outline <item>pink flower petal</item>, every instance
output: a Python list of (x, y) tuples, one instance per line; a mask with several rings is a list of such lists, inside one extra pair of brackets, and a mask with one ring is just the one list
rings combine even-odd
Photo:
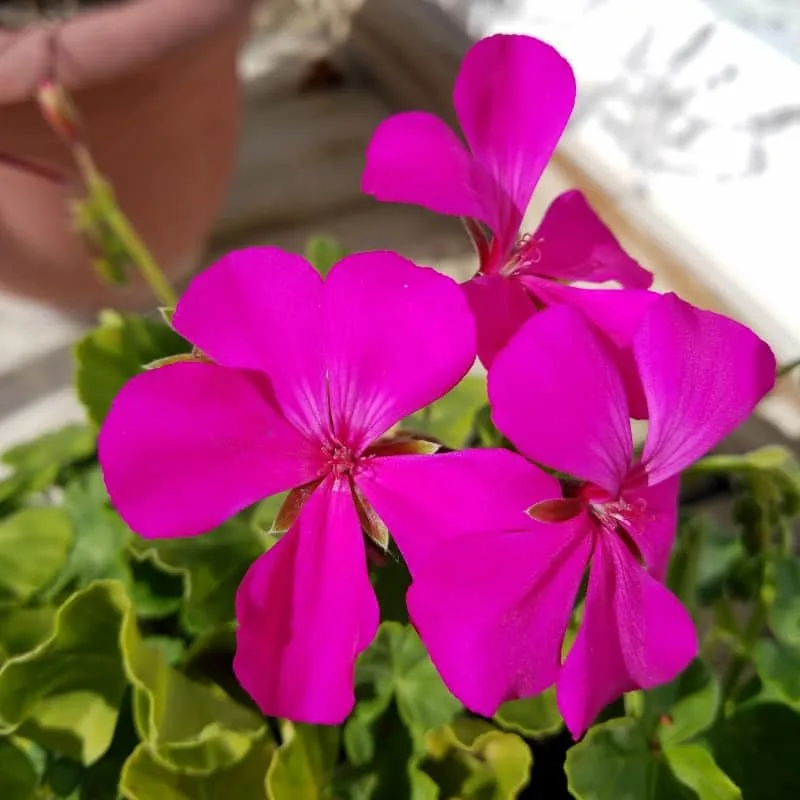
[(498, 190), (493, 179), (480, 168), (454, 132), (438, 118), (425, 112), (405, 112), (392, 116), (380, 124), (374, 133), (367, 149), (365, 168), (362, 178), (362, 190), (381, 201), (415, 204), (435, 212), (480, 220), (490, 226), (497, 224), (494, 215), (496, 210), (492, 202)]
[(593, 210), (581, 192), (576, 189), (559, 195), (551, 204), (534, 236), (541, 259), (531, 267), (531, 273), (563, 281), (587, 281), (599, 283), (607, 281), (615, 281), (625, 288), (647, 289), (654, 278), (623, 250), (611, 232)]
[(308, 482), (317, 476), (323, 464), (319, 447), (308, 441), (270, 406), (263, 394), (259, 375), (204, 363), (179, 363), (142, 373), (128, 382), (116, 397), (99, 436), (99, 457), (112, 503), (132, 529), (144, 537), (171, 537), (192, 535), (208, 531), (247, 506), (277, 492)]
[(357, 476), (358, 485), (388, 528), (413, 573), (416, 565), (438, 541), (465, 534), (524, 529), (532, 523), (525, 512), (532, 505), (541, 500), (561, 497), (561, 489), (557, 481), (517, 455), (502, 449), (481, 449), (433, 455), (393, 456), (373, 459), (372, 469), (366, 469)]
[(653, 486), (640, 487), (629, 493), (624, 491), (624, 497), (629, 503), (644, 502), (644, 511), (637, 528), (631, 529), (630, 533), (646, 564), (651, 575), (657, 580), (663, 582), (666, 578), (669, 561), (677, 530), (678, 510), (678, 494), (680, 487), (680, 478), (675, 476)]
[(553, 281), (533, 276), (521, 276), (520, 280), (529, 292), (548, 305), (563, 304), (577, 308), (617, 346), (616, 357), (627, 391), (631, 416), (641, 419), (647, 418), (647, 405), (632, 350), (634, 334), (649, 306), (661, 296), (647, 290), (587, 289), (557, 283)]
[(557, 283), (551, 280), (524, 275), (519, 279), (530, 293), (547, 305), (568, 305), (579, 310), (619, 348), (632, 348), (635, 334), (646, 312), (662, 296), (651, 291), (631, 289), (609, 289), (581, 288)]
[(529, 521), (527, 531), (471, 535), (437, 546), (416, 572), (407, 597), (410, 616), (443, 679), (452, 693), (472, 711), (489, 717), (494, 714), (501, 702), (536, 695), (555, 682), (560, 668), (563, 639), (589, 554), (591, 537), (584, 534), (585, 517), (574, 523), (546, 525)]
[(496, 354), (500, 351), (526, 320), (536, 312), (536, 306), (519, 281), (515, 278), (508, 278), (496, 274), (486, 275), (478, 275), (461, 285), (475, 318), (477, 333), (477, 353), (482, 363), (488, 369)]
[(236, 677), (265, 714), (313, 724), (340, 724), (354, 706), (354, 665), (357, 657), (373, 640), (379, 621), (379, 609), (367, 575), (364, 540), (347, 483), (334, 483), (329, 477), (309, 498), (293, 528), (270, 550), (251, 566), (237, 592), (237, 650), (234, 662)]
[(536, 314), (528, 320), (495, 359), (489, 372), (488, 387), (493, 417), (498, 428), (531, 460), (592, 482), (612, 492), (618, 489), (629, 468), (632, 452), (632, 441), (625, 390), (610, 345), (602, 339), (580, 312), (566, 306), (555, 306)]
[(462, 378), (475, 359), (475, 328), (473, 318), (459, 285), (449, 278), (431, 269), (419, 267), (394, 253), (374, 252), (348, 256), (331, 269), (325, 287), (325, 325), (322, 341), (326, 347), (331, 410), (335, 432), (355, 450), (366, 447), (398, 421), (442, 396)]
[(220, 364), (263, 371), (269, 377), (279, 406), (287, 418), (306, 434), (320, 436), (328, 427), (321, 307), (323, 287), (319, 274), (302, 258), (273, 247), (259, 247), (232, 252), (194, 278), (175, 309), (174, 324), (179, 333)]
[(648, 404), (650, 420), (648, 434), (642, 457), (651, 485), (676, 474), (702, 456), (749, 416), (758, 402), (774, 385), (776, 368), (774, 356), (768, 346), (748, 328), (714, 312), (697, 309), (672, 294), (660, 297), (644, 316), (635, 336), (634, 350)]
[(647, 689), (674, 679), (697, 655), (697, 636), (691, 617), (674, 595), (646, 572), (618, 537), (602, 531), (596, 538), (582, 624), (557, 681), (558, 704), (567, 726), (577, 740), (605, 706), (625, 692), (640, 688)]
[(532, 193), (565, 127), (573, 108), (575, 97), (575, 80), (571, 67), (552, 47), (532, 37), (517, 35), (497, 35), (480, 40), (466, 53), (454, 89), (454, 103), (459, 121), (475, 158), (505, 191), (513, 203), (502, 211), (504, 217), (502, 229), (494, 230), (506, 250), (513, 244)]

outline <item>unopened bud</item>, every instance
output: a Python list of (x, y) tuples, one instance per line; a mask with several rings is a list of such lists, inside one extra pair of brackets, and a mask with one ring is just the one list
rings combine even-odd
[(63, 86), (49, 79), (44, 79), (38, 86), (36, 94), (37, 101), (44, 117), (53, 130), (70, 145), (78, 144), (81, 140), (81, 123), (79, 114), (70, 96)]

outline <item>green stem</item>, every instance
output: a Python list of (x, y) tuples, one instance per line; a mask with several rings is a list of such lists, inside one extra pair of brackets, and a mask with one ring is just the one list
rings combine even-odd
[(760, 594), (757, 603), (749, 618), (741, 637), (740, 645), (731, 662), (722, 681), (722, 696), (726, 702), (734, 702), (741, 688), (739, 685), (744, 671), (750, 662), (752, 649), (758, 640), (767, 620), (767, 607), (763, 597)]
[(152, 290), (159, 303), (165, 306), (174, 307), (178, 300), (177, 295), (148, 249), (125, 216), (115, 204), (110, 211), (107, 220), (109, 225), (124, 244), (140, 273)]
[(685, 475), (698, 475), (739, 473), (753, 468), (746, 460), (747, 456), (722, 454), (714, 454), (703, 457), (688, 467), (684, 472)]
[(98, 171), (88, 151), (83, 146), (75, 149), (75, 158), (86, 185), (89, 195), (106, 209), (105, 222), (125, 247), (139, 272), (150, 287), (158, 301), (163, 306), (174, 307), (178, 299), (177, 295), (147, 247), (119, 206), (109, 183)]
[(734, 701), (738, 693), (737, 686), (741, 678), (741, 676), (749, 661), (748, 657), (741, 653), (737, 653), (732, 659), (723, 679), (721, 689), (722, 697), (725, 702), (730, 702)]

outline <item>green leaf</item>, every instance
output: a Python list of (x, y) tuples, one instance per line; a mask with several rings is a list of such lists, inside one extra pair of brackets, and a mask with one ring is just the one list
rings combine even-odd
[(244, 704), (251, 704), (252, 700), (237, 681), (233, 671), (233, 662), (236, 646), (236, 622), (230, 622), (220, 626), (209, 629), (195, 638), (185, 653), (182, 663), (183, 670), (187, 676), (200, 682), (212, 682), (217, 684), (234, 699)]
[(745, 800), (786, 800), (800, 796), (800, 771), (797, 767), (798, 742), (800, 742), (800, 715), (783, 704), (770, 703), (741, 705), (733, 714), (726, 718), (711, 732), (710, 740), (717, 763), (740, 789)]
[(662, 746), (684, 742), (708, 729), (715, 720), (721, 699), (721, 692), (717, 679), (702, 661), (696, 659), (676, 680), (644, 693), (644, 712), (642, 716), (643, 729), (648, 736), (655, 732)]
[(508, 442), (503, 435), (496, 427), (493, 422), (491, 416), (491, 408), (488, 403), (477, 410), (474, 417), (474, 423), (475, 433), (479, 446), (484, 447), (502, 447), (507, 446)]
[(33, 649), (52, 634), (55, 618), (55, 611), (52, 607), (46, 606), (35, 608), (21, 608), (17, 606), (12, 606), (0, 609), (0, 666), (9, 658), (26, 653)]
[(64, 489), (63, 509), (72, 524), (73, 536), (72, 545), (64, 568), (47, 591), (47, 597), (54, 597), (68, 589), (81, 588), (98, 579), (110, 578), (129, 583), (130, 577), (125, 561), (127, 547), (132, 537), (132, 533), (116, 512), (109, 507), (107, 494), (100, 468), (95, 468), (69, 482)]
[(743, 548), (741, 539), (729, 531), (720, 529), (706, 518), (693, 518), (689, 524), (701, 526), (704, 532), (702, 546), (697, 563), (696, 584), (696, 599), (701, 606), (711, 605), (717, 600), (727, 594), (731, 582), (749, 559)]
[(56, 752), (90, 765), (101, 757), (111, 742), (121, 702), (127, 683), (120, 653), (119, 632), (130, 607), (122, 586), (114, 582), (99, 582), (69, 597), (57, 613), (52, 635), (32, 651), (9, 659), (0, 670), (0, 732), (17, 731), (22, 735)]
[(305, 248), (305, 257), (324, 278), (335, 263), (345, 257), (349, 253), (346, 249), (334, 239), (327, 236), (320, 235), (309, 238)]
[(286, 723), (282, 728), (283, 742), (275, 754), (267, 774), (267, 792), (270, 800), (280, 800), (291, 797), (299, 797), (315, 800), (330, 797), (329, 788), (333, 771), (338, 759), (341, 732), (335, 727)]
[(411, 577), (406, 564), (395, 552), (394, 544), (390, 543), (390, 547), (387, 553), (380, 553), (376, 554), (369, 568), (371, 581), (378, 600), (381, 613), (381, 619), (385, 621), (394, 621), (404, 624), (408, 622), (408, 613), (406, 603), (406, 595), (411, 582)]
[(199, 537), (158, 540), (134, 540), (132, 547), (140, 554), (148, 554), (153, 564), (167, 572), (179, 571), (185, 577), (185, 597), (182, 610), (182, 622), (189, 631), (198, 633), (235, 619), (235, 596), (237, 588), (249, 567), (264, 551), (264, 538), (243, 518), (234, 518), (212, 531)]
[(469, 442), (473, 432), (475, 415), (487, 403), (486, 384), (485, 378), (468, 375), (457, 386), (441, 399), (403, 421), (402, 426), (436, 438), (447, 446), (456, 449), (461, 448)]
[(79, 762), (66, 758), (50, 759), (46, 767), (42, 780), (58, 797), (66, 797), (72, 794), (81, 784), (85, 776), (85, 768)]
[(699, 744), (675, 744), (665, 748), (663, 752), (669, 766), (679, 781), (694, 791), (699, 800), (740, 800), (742, 794), (740, 790), (720, 768), (707, 748)]
[(769, 611), (769, 624), (776, 637), (785, 644), (793, 646), (800, 646), (800, 559), (788, 556), (776, 556), (772, 564), (774, 588), (775, 593), (773, 602)]
[(555, 733), (561, 729), (563, 722), (556, 703), (554, 690), (552, 688), (534, 697), (504, 703), (498, 710), (494, 717), (495, 721), (503, 728), (519, 733), (526, 737), (535, 739), (545, 737)]
[(487, 723), (477, 720), (464, 720), (451, 727), (444, 727), (428, 733), (426, 737), (427, 755), (420, 765), (440, 786), (444, 797), (474, 798), (481, 800), (513, 800), (528, 783), (532, 761), (532, 754), (525, 742), (518, 735), (499, 731)]
[(384, 622), (380, 627), (375, 641), (359, 658), (356, 668), (356, 695), (359, 701), (345, 728), (344, 740), (351, 762), (357, 765), (368, 762), (374, 755), (375, 742), (374, 728), (391, 703), (395, 700), (400, 719), (419, 743), (425, 732), (449, 722), (461, 706), (444, 685), (413, 628), (394, 622)]
[(0, 483), (0, 504), (15, 497), (19, 498), (46, 489), (55, 483), (68, 467), (90, 459), (94, 456), (96, 446), (94, 434), (88, 426), (74, 424), (43, 435), (31, 441), (16, 446), (6, 451), (2, 457), (2, 462), (12, 468), (12, 475)]
[(385, 712), (380, 718), (373, 733), (379, 735), (379, 746), (370, 748), (371, 758), (338, 775), (332, 788), (334, 796), (355, 800), (383, 800), (387, 798), (401, 798), (411, 800), (438, 800), (439, 791), (433, 779), (420, 768), (420, 758), (425, 755), (424, 742), (414, 741), (404, 723), (400, 720), (395, 702), (391, 702)]
[(153, 551), (147, 551), (142, 554), (134, 554), (129, 563), (131, 574), (131, 596), (139, 617), (148, 619), (167, 617), (177, 612), (181, 608), (185, 592), (183, 571), (169, 567), (158, 561)]
[(0, 603), (16, 602), (23, 603), (30, 599), (52, 581), (65, 564), (72, 539), (72, 528), (67, 517), (59, 508), (31, 508), (21, 510), (0, 523)]
[(8, 739), (0, 739), (0, 796), (5, 800), (33, 800), (38, 778), (34, 766), (25, 754)]
[[(123, 769), (119, 791), (126, 800), (267, 800), (265, 777), (275, 749), (274, 745), (267, 737), (255, 745), (244, 758), (231, 766), (206, 775), (192, 775), (173, 770), (158, 760), (145, 745), (140, 745), (127, 761)], [(295, 794), (281, 797), (301, 797)]]
[(706, 520), (701, 517), (693, 517), (679, 526), (677, 541), (670, 559), (667, 585), (690, 612), (694, 613), (697, 602), (697, 587), (701, 561), (705, 550), (705, 539), (709, 532), (709, 527)]
[(182, 639), (169, 636), (147, 636), (144, 640), (146, 645), (151, 648), (160, 651), (164, 661), (167, 666), (175, 666), (181, 663), (186, 653), (186, 645)]
[(637, 720), (623, 717), (592, 727), (585, 737), (568, 751), (565, 766), (569, 790), (577, 800), (699, 800), (699, 795), (677, 779), (669, 767), (656, 742), (646, 739)]
[(135, 316), (124, 316), (115, 312), (107, 311), (102, 314), (99, 326), (78, 342), (75, 348), (77, 366), (75, 380), (79, 398), (85, 407), (90, 420), (99, 427), (106, 415), (113, 399), (125, 383), (132, 377), (142, 371), (143, 366), (160, 358), (189, 351), (189, 345), (165, 324)]
[(761, 640), (754, 645), (753, 658), (759, 676), (764, 686), (771, 690), (779, 698), (790, 705), (796, 710), (800, 712), (800, 651), (779, 642), (768, 640)]
[(206, 775), (229, 767), (242, 760), (265, 734), (265, 726), (261, 716), (234, 701), (216, 685), (194, 682), (181, 672), (168, 666), (163, 649), (148, 646), (141, 638), (131, 619), (123, 631), (123, 646), (128, 676), (134, 687), (134, 720), (140, 737), (148, 746), (156, 759), (172, 769), (198, 775)]
[[(45, 434), (33, 440), (15, 446), (7, 450), (2, 456), (2, 461), (17, 470), (33, 474), (55, 467), (61, 467), (90, 458), (94, 455), (96, 447), (95, 436), (88, 426), (80, 424), (71, 424), (62, 428)], [(52, 479), (44, 484), (49, 485)]]

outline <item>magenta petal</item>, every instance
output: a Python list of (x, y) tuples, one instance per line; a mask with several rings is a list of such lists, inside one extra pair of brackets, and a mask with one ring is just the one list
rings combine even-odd
[(600, 283), (607, 281), (615, 281), (625, 288), (648, 289), (654, 277), (625, 252), (610, 231), (589, 205), (583, 194), (576, 189), (559, 195), (551, 204), (534, 236), (541, 259), (530, 268), (537, 275), (568, 282), (585, 281)]
[(605, 706), (625, 692), (640, 688), (647, 689), (674, 679), (697, 655), (697, 636), (691, 617), (676, 597), (641, 566), (619, 538), (604, 532), (596, 537), (582, 624), (557, 681), (557, 701), (566, 724), (576, 739), (581, 735)]
[(373, 640), (379, 621), (379, 609), (367, 573), (364, 540), (348, 486), (328, 479), (309, 498), (293, 528), (270, 550), (252, 565), (239, 588), (236, 600), (238, 627), (234, 671), (243, 688), (252, 696), (264, 714), (313, 724), (340, 724), (354, 705), (354, 667), (356, 658)]
[(116, 396), (99, 436), (99, 458), (112, 503), (132, 529), (144, 537), (172, 537), (198, 534), (215, 527), (245, 507), (272, 494), (308, 482), (317, 476), (322, 465), (320, 451), (268, 405), (259, 385), (260, 376), (206, 363), (180, 363), (145, 372), (131, 379)]
[(528, 531), (471, 535), (437, 547), (416, 572), (407, 597), (410, 616), (443, 679), (452, 693), (474, 712), (490, 717), (504, 701), (536, 695), (555, 682), (560, 667), (562, 643), (589, 554), (591, 538), (584, 535), (582, 521), (548, 526), (530, 521)]
[(469, 50), (462, 63), (454, 90), (454, 103), (459, 121), (475, 158), (505, 191), (512, 202), (506, 212), (503, 229), (494, 231), (507, 248), (512, 245), (533, 191), (565, 127), (573, 108), (575, 97), (575, 80), (571, 67), (552, 47), (532, 37), (501, 34), (482, 39)]
[(557, 481), (519, 456), (504, 449), (481, 449), (433, 455), (393, 456), (373, 459), (372, 466), (358, 475), (358, 484), (391, 533), (413, 573), (416, 565), (438, 541), (461, 535), (523, 529), (533, 524), (525, 512), (532, 505), (541, 500), (561, 497), (561, 489)]
[(532, 294), (547, 304), (564, 304), (577, 308), (617, 346), (616, 358), (627, 392), (631, 416), (641, 419), (647, 418), (647, 406), (638, 371), (633, 355), (633, 339), (640, 322), (652, 303), (661, 295), (646, 290), (628, 289), (586, 289), (557, 283), (553, 281), (533, 276), (522, 276), (520, 280)]
[(309, 436), (327, 429), (327, 409), (322, 328), (322, 282), (317, 272), (301, 257), (273, 247), (256, 247), (232, 252), (194, 278), (178, 304), (174, 318), (175, 329), (214, 360), (224, 365), (262, 371), (269, 377), (278, 403), (285, 416)]
[(381, 123), (374, 133), (367, 149), (365, 169), (362, 178), (362, 190), (382, 201), (415, 204), (439, 213), (478, 219), (491, 226), (493, 219), (485, 211), (485, 181), (492, 182), (488, 175), (482, 183), (471, 155), (453, 131), (437, 117), (424, 112), (404, 112), (393, 116)]
[(326, 346), (331, 412), (336, 433), (355, 450), (365, 447), (403, 418), (442, 396), (462, 378), (475, 359), (475, 327), (473, 318), (459, 285), (433, 269), (419, 267), (394, 253), (374, 252), (348, 256), (331, 269), (325, 287), (325, 326), (323, 340)]
[(496, 274), (486, 275), (479, 274), (462, 285), (468, 302), (475, 318), (477, 333), (477, 355), (487, 370), (497, 354), (521, 326), (536, 310), (535, 304), (517, 279), (501, 276)]
[(661, 295), (647, 290), (583, 288), (560, 284), (550, 280), (525, 275), (520, 277), (520, 282), (536, 297), (549, 306), (559, 304), (577, 308), (619, 348), (632, 348), (635, 334), (644, 316), (654, 302), (660, 299)]
[(695, 308), (672, 294), (659, 297), (644, 316), (635, 336), (634, 350), (649, 408), (649, 430), (642, 457), (651, 485), (676, 474), (702, 456), (750, 415), (756, 405), (774, 384), (776, 367), (774, 356), (769, 347), (748, 328), (719, 314)]
[(624, 492), (625, 499), (633, 505), (643, 502), (644, 510), (642, 516), (638, 519), (636, 528), (631, 528), (630, 532), (652, 576), (657, 580), (663, 582), (666, 578), (669, 561), (677, 530), (678, 514), (678, 494), (680, 487), (680, 478), (675, 476), (653, 486), (640, 487), (630, 493)]
[(625, 390), (610, 345), (603, 341), (580, 312), (565, 306), (555, 306), (536, 314), (528, 320), (495, 359), (487, 377), (493, 418), (498, 428), (531, 460), (592, 482), (612, 492), (616, 491), (629, 468), (632, 451), (632, 441)]

